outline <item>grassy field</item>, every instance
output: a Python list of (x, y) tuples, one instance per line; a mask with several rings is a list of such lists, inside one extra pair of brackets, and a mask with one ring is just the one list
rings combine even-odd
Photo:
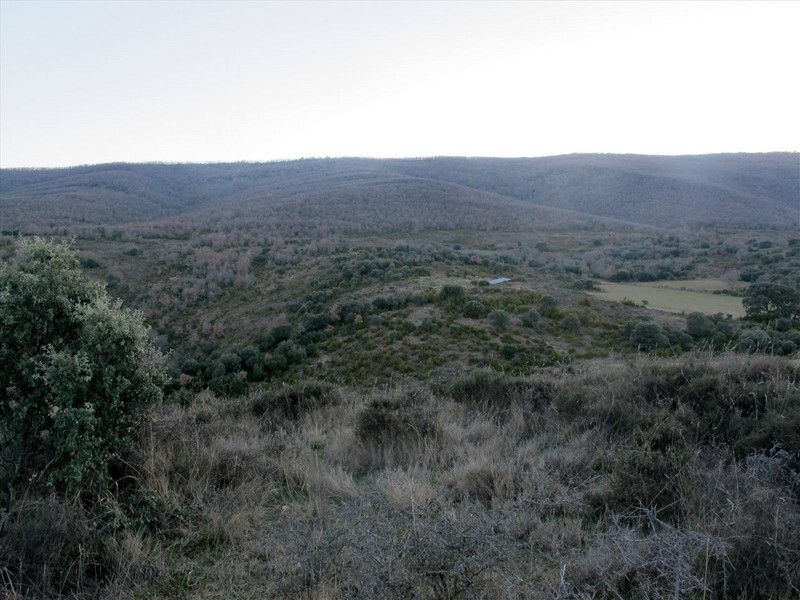
[(648, 285), (655, 287), (701, 292), (723, 292), (731, 290), (741, 290), (746, 289), (748, 284), (740, 281), (732, 282), (727, 282), (720, 279), (693, 279), (691, 280), (678, 280), (654, 282)]
[(681, 313), (700, 312), (706, 314), (729, 314), (736, 318), (744, 317), (745, 313), (741, 298), (722, 294), (716, 294), (693, 291), (682, 289), (676, 289), (662, 285), (668, 283), (673, 285), (681, 282), (654, 282), (646, 284), (629, 284), (601, 283), (602, 292), (596, 292), (591, 294), (598, 298), (611, 301), (619, 301), (629, 300), (639, 304), (645, 304), (648, 308), (670, 312)]

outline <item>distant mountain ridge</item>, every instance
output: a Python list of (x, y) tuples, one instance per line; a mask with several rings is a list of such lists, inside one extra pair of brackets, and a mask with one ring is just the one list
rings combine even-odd
[[(530, 219), (568, 220), (605, 219), (670, 228), (709, 225), (796, 228), (800, 220), (800, 153), (769, 153), (664, 157), (660, 156), (581, 154), (541, 158), (524, 158), (312, 159), (267, 163), (172, 164), (110, 164), (59, 169), (5, 169), (0, 172), (0, 229), (26, 231), (33, 225), (118, 225), (175, 219), (194, 219), (211, 214), (223, 219), (231, 210), (239, 216), (286, 210), (301, 218), (327, 217), (362, 221), (363, 228), (391, 228), (395, 222), (417, 227), (469, 226), (493, 221), (492, 226), (512, 227)], [(383, 227), (377, 221), (389, 212), (393, 220)]]

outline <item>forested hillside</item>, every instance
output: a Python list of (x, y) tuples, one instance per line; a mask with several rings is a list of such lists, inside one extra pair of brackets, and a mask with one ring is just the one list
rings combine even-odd
[(396, 168), (416, 175), (455, 181), (477, 188), (491, 190), (537, 204), (574, 210), (628, 221), (669, 227), (705, 224), (741, 224), (769, 226), (797, 226), (800, 201), (800, 156), (790, 153), (740, 154), (668, 157), (629, 155), (573, 155), (532, 159), (434, 159), (412, 163), (400, 162)]
[(719, 224), (785, 228), (798, 226), (800, 157), (792, 153), (671, 157), (623, 155), (574, 155), (533, 159), (435, 158), (415, 160), (313, 159), (277, 163), (185, 164), (114, 164), (61, 169), (3, 170), (0, 176), (0, 203), (3, 230), (46, 233), (76, 232), (88, 226), (170, 221), (174, 224), (217, 219), (235, 219), (244, 212), (270, 220), (274, 211), (282, 221), (321, 219), (337, 231), (368, 229), (395, 230), (441, 228), (519, 228), (532, 222), (578, 220), (576, 213), (634, 223), (667, 227)]

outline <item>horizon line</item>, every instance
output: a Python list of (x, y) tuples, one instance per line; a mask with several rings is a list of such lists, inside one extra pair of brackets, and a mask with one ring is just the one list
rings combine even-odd
[(741, 151), (696, 153), (692, 154), (653, 154), (629, 152), (576, 152), (561, 154), (530, 156), (454, 155), (398, 156), (383, 157), (351, 155), (331, 156), (307, 156), (292, 158), (253, 160), (166, 161), (153, 160), (149, 161), (115, 161), (54, 166), (26, 166), (0, 167), (2, 171), (20, 170), (32, 171), (75, 169), (93, 167), (117, 165), (142, 166), (187, 166), (200, 165), (205, 166), (243, 164), (260, 165), (307, 161), (337, 160), (414, 161), (445, 159), (486, 160), (529, 160), (581, 156), (629, 156), (664, 158), (694, 157), (734, 155), (800, 154), (800, 150), (776, 150), (759, 152)]

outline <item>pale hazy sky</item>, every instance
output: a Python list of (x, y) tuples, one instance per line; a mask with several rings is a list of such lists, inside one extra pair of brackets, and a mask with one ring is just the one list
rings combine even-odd
[(399, 2), (97, 2), (0, 0), (0, 166), (60, 166), (118, 161), (141, 162), (261, 161), (316, 156), (408, 157), (442, 155), (475, 156), (539, 156), (579, 152), (679, 154), (800, 150), (800, 2), (618, 2)]

